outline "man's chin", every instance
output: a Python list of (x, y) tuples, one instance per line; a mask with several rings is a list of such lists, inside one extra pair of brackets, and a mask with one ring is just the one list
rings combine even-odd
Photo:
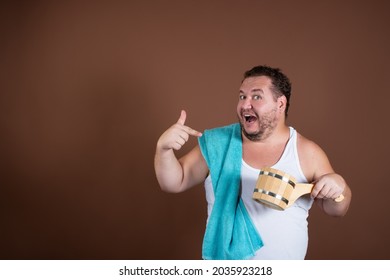
[(257, 141), (261, 139), (261, 133), (260, 133), (257, 131), (250, 131), (249, 129), (249, 131), (243, 128), (242, 131), (245, 137), (252, 141)]

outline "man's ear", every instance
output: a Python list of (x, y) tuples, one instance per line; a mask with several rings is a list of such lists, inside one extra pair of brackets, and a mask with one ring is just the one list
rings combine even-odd
[(285, 96), (284, 95), (280, 95), (282, 96), (279, 96), (277, 100), (278, 104), (278, 105), (279, 110), (283, 110), (281, 111), (285, 112), (287, 104), (287, 100)]

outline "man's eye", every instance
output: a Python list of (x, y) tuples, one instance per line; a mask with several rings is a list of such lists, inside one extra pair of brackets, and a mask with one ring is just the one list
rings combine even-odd
[(255, 100), (258, 100), (262, 98), (258, 95), (257, 95), (253, 96), (254, 101)]
[(240, 100), (244, 100), (245, 98), (245, 96), (244, 95), (240, 95), (239, 98)]

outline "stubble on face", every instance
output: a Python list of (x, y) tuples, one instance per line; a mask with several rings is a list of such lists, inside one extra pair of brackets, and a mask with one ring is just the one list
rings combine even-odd
[(249, 132), (245, 130), (245, 119), (239, 117), (239, 120), (241, 127), (242, 132), (247, 139), (251, 141), (257, 142), (265, 139), (269, 137), (275, 129), (277, 125), (277, 109), (275, 108), (273, 109), (267, 113), (265, 113), (260, 116), (257, 115), (257, 119), (258, 127), (257, 131), (253, 132)]

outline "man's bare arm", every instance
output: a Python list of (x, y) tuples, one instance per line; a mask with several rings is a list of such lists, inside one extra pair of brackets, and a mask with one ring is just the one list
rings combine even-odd
[[(300, 135), (299, 140), (299, 150), (301, 165), (308, 180), (310, 180), (314, 185), (311, 195), (315, 200), (319, 207), (327, 214), (331, 216), (344, 216), (347, 212), (351, 201), (352, 193), (349, 187), (343, 177), (335, 172), (332, 167), (326, 154), (318, 145)], [(342, 201), (338, 202), (335, 199), (339, 197), (341, 194), (345, 197)]]
[(173, 192), (175, 193), (184, 191), (193, 186), (201, 182), (206, 176), (208, 172), (207, 165), (200, 151), (199, 145), (197, 146), (187, 154), (178, 160), (173, 150), (180, 150), (182, 147), (188, 140), (190, 136), (201, 137), (201, 133), (185, 125), (186, 117), (186, 112), (182, 111), (179, 120), (161, 135), (157, 143), (154, 163), (156, 176), (162, 190), (168, 192)]

